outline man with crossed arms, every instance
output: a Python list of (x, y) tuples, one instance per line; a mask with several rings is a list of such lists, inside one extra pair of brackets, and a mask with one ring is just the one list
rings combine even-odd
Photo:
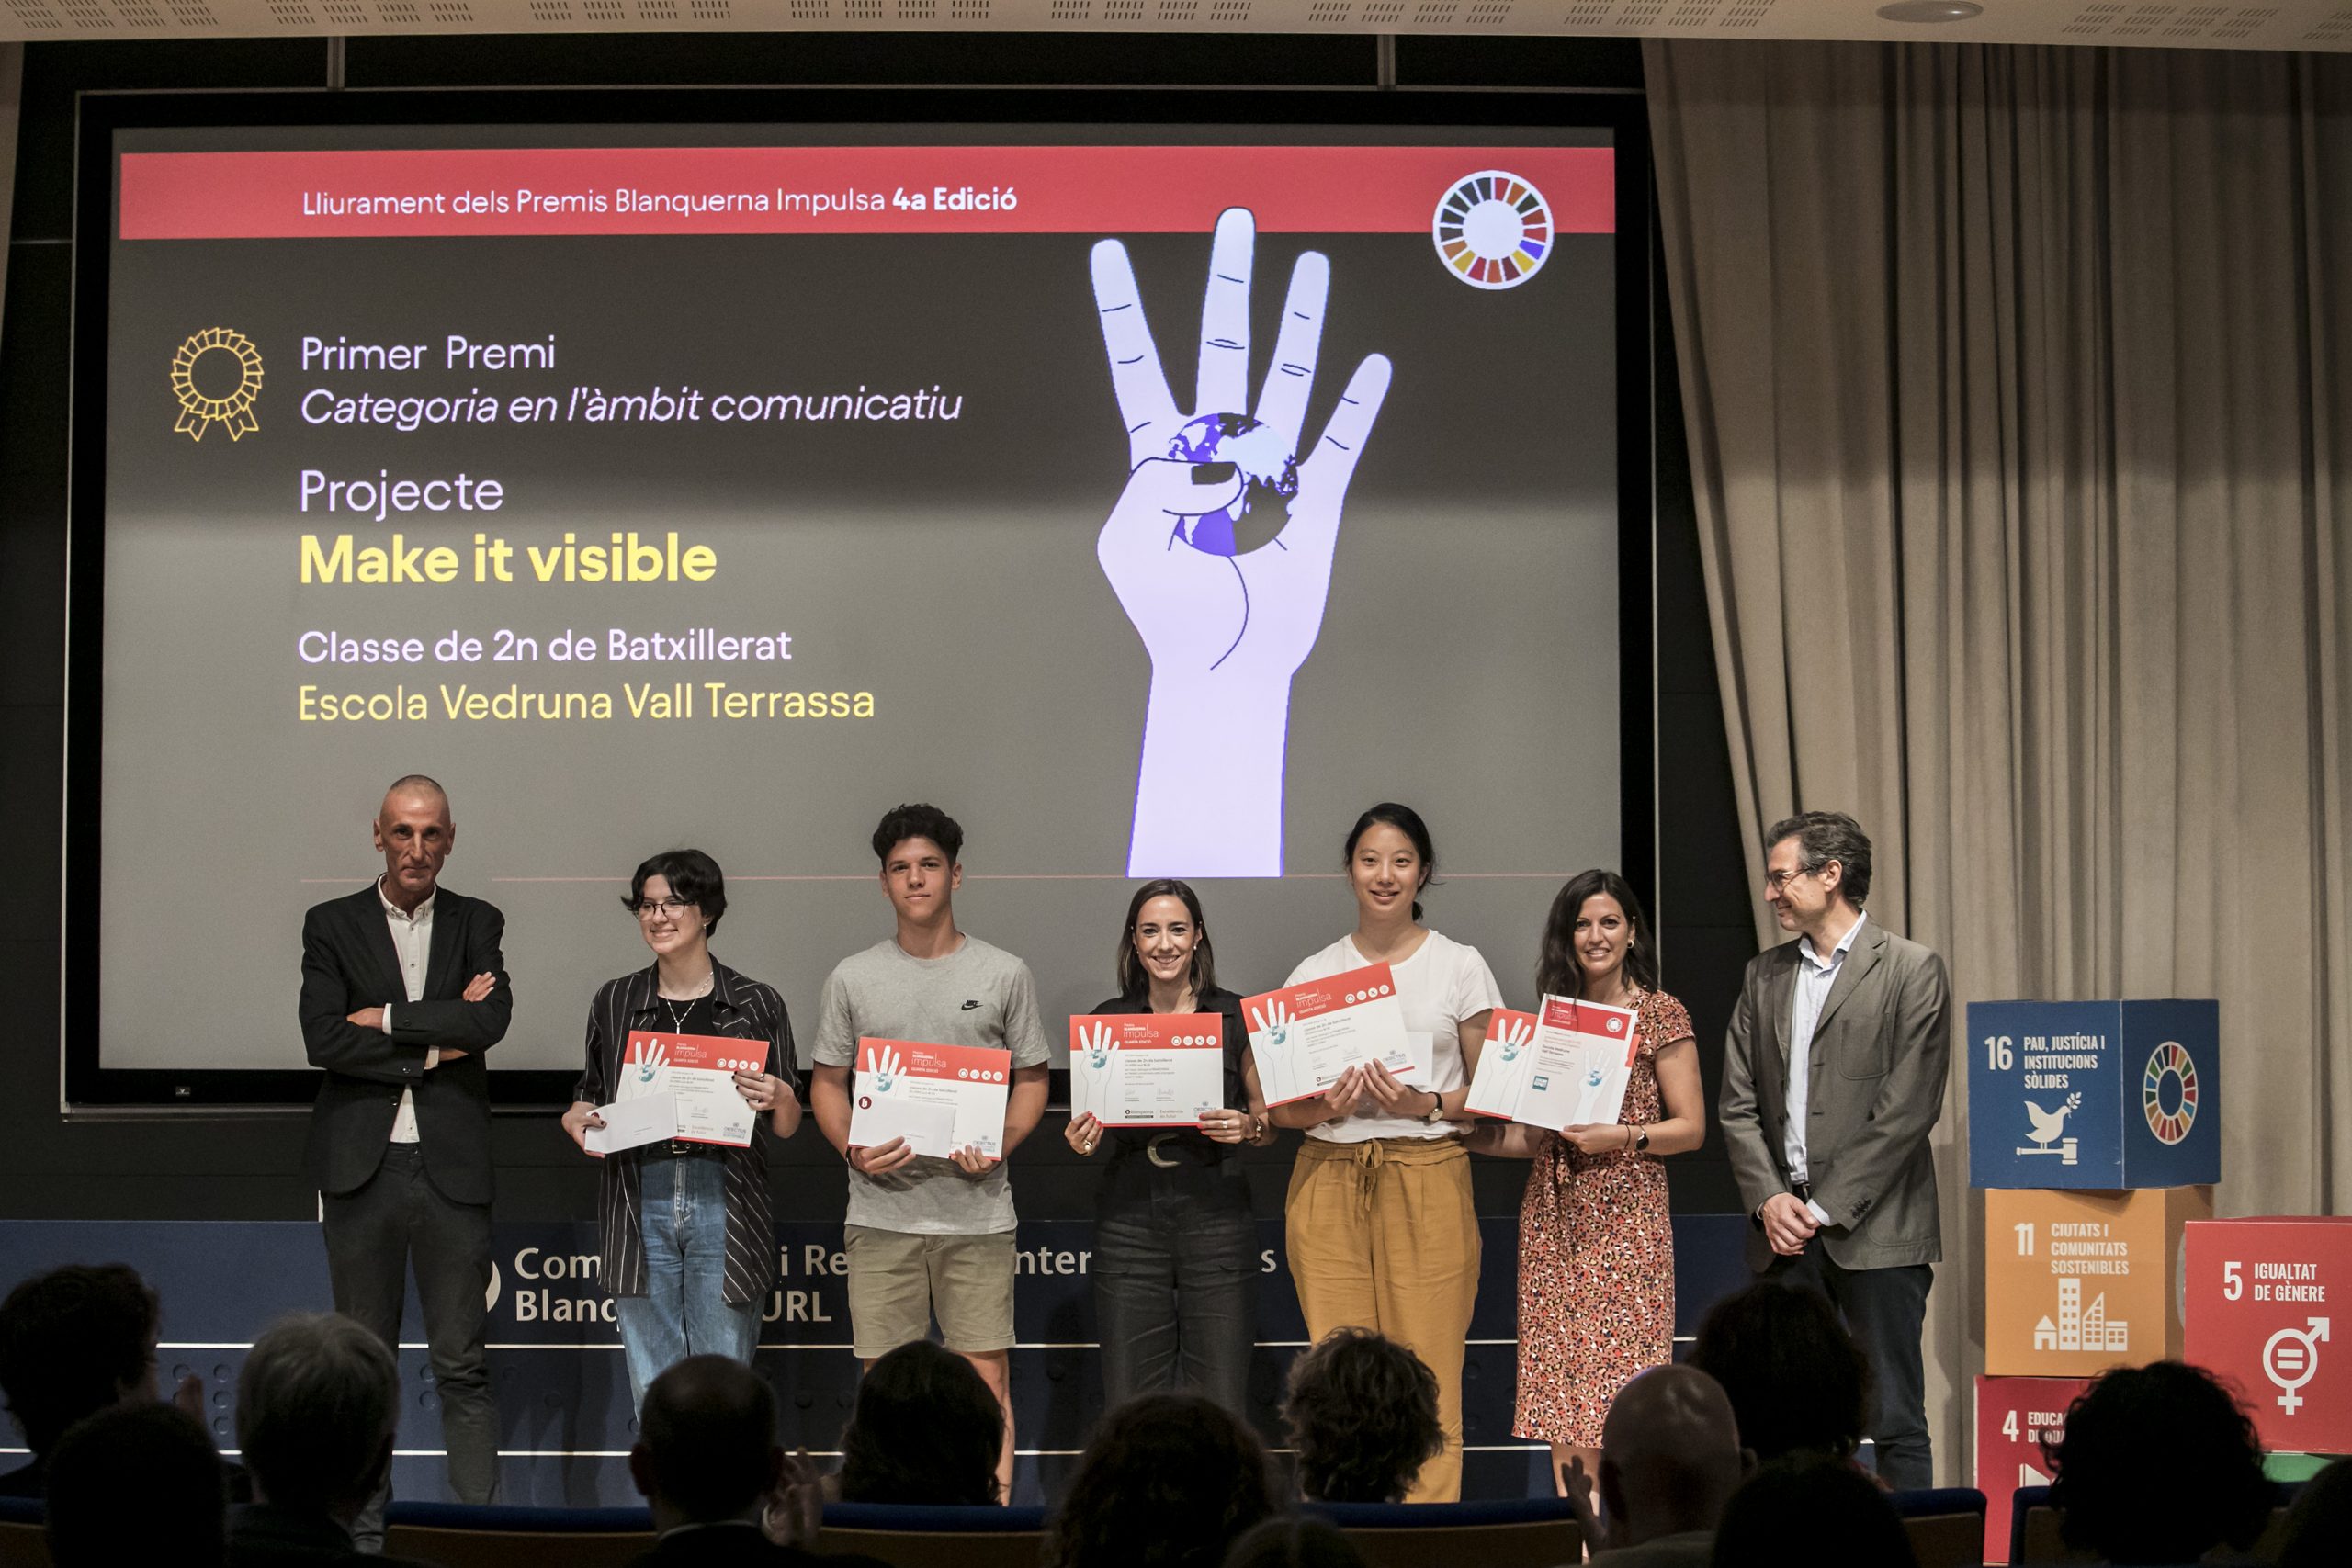
[[(370, 1329), (397, 1356), (409, 1260), (413, 1255), (454, 1491), (468, 1504), (496, 1500), (498, 1425), (483, 1347), (492, 1264), (490, 1104), (483, 1054), (506, 1032), (513, 1001), (502, 954), (503, 917), (494, 906), (439, 887), (438, 874), (455, 841), (447, 795), (432, 778), (409, 774), (389, 789), (371, 829), (385, 872), (359, 892), (314, 906), (305, 917), (300, 1018), (309, 1063), (325, 1070), (311, 1125), (305, 1166), (319, 1193), (334, 1308)], [(379, 1550), (390, 1474), (352, 1530), (362, 1550)]]
[(1935, 952), (1887, 931), (1864, 914), (1871, 876), (1871, 842), (1851, 817), (1811, 811), (1773, 825), (1767, 837), (1766, 896), (1781, 927), (1796, 938), (1760, 954), (1748, 964), (1727, 1037), (1719, 1120), (1754, 1231), (1748, 1248), (1751, 1268), (1820, 1290), (1837, 1305), (1871, 1359), (1876, 1388), (1871, 1423), (1880, 1476), (1897, 1490), (1932, 1485), (1932, 1449), (1926, 1420), (1922, 1337), (1925, 1306), (1940, 1247), (1937, 1183), (1928, 1138), (1942, 1110), (1950, 1050), (1950, 990), (1944, 962)]

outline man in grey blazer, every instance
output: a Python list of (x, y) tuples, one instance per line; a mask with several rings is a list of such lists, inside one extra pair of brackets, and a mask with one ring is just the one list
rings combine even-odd
[(1835, 1303), (1871, 1359), (1875, 1390), (1871, 1428), (1882, 1477), (1899, 1490), (1931, 1486), (1932, 1451), (1925, 1415), (1922, 1339), (1925, 1306), (1940, 1247), (1937, 1186), (1928, 1138), (1942, 1110), (1950, 1050), (1950, 997), (1946, 967), (1939, 955), (1871, 921), (1864, 911), (1871, 876), (1871, 842), (1851, 817), (1811, 811), (1773, 825), (1767, 837), (1766, 896), (1782, 927), (1796, 938), (1760, 954), (1748, 964), (1728, 1034), (1718, 1117), (1745, 1204), (1755, 1224), (1748, 1258), (1757, 1270), (1819, 1288)]

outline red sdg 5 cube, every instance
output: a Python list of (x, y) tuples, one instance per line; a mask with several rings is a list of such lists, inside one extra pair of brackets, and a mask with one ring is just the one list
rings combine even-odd
[(2352, 1454), (2352, 1218), (2261, 1218), (2192, 1222), (2184, 1228), (2185, 1358), (2234, 1383), (2250, 1410), (2266, 1450)]

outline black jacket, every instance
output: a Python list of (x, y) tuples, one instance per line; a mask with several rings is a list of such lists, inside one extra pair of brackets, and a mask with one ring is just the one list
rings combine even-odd
[[(378, 888), (373, 882), (360, 892), (312, 907), (305, 917), (300, 1017), (308, 1060), (326, 1072), (313, 1111), (305, 1162), (309, 1178), (323, 1194), (347, 1194), (369, 1180), (382, 1161), (402, 1089), (413, 1091), (423, 1160), (436, 1190), (455, 1202), (488, 1203), (493, 1196), (486, 1053), (508, 1029), (513, 999), (501, 950), (504, 919), (495, 906), (441, 888), (436, 893), (424, 1000), (409, 1002)], [(389, 1004), (393, 1007), (394, 1032), (362, 1029), (346, 1021), (349, 1012)], [(461, 1000), (471, 976), (485, 971), (497, 976), (495, 989), (480, 1004)], [(435, 1047), (462, 1048), (466, 1055), (426, 1072), (426, 1055)]]

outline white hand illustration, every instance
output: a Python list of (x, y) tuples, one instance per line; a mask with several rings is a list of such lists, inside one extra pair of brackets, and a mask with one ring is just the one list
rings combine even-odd
[(1502, 1048), (1501, 1060), (1506, 1064), (1513, 1062), (1532, 1043), (1533, 1032), (1529, 1021), (1514, 1019), (1506, 1021), (1489, 1038), (1488, 1043), (1499, 1043)]
[(1276, 1000), (1264, 1010), (1252, 1010), (1251, 1020), (1254, 1032), (1264, 1034), (1272, 1044), (1280, 1045), (1284, 1043), (1290, 1025), (1295, 1021), (1284, 1003)]
[[(1248, 410), (1254, 219), (1245, 209), (1223, 213), (1214, 233), (1192, 413), (1181, 412), (1167, 382), (1124, 244), (1106, 239), (1092, 249), (1092, 280), (1117, 403), (1128, 439), (1131, 477), (1098, 538), (1098, 559), (1153, 660), (1128, 871), (1130, 876), (1279, 875), (1289, 682), (1320, 634), (1346, 491), (1391, 378), (1389, 360), (1374, 354), (1360, 363), (1311, 453), (1299, 455), (1325, 312), (1329, 266), (1322, 254), (1305, 252), (1295, 264), (1271, 365), (1253, 415)], [(1227, 464), (1231, 477), (1196, 484), (1194, 464)], [(1259, 544), (1262, 515), (1287, 504), (1279, 532)]]
[(872, 1091), (878, 1094), (889, 1092), (903, 1068), (903, 1062), (893, 1047), (878, 1046), (868, 1049), (868, 1067)]
[(1107, 1066), (1110, 1054), (1117, 1048), (1107, 1024), (1098, 1022), (1080, 1028), (1080, 1040), (1090, 1067), (1100, 1071)]
[(669, 1063), (669, 1049), (657, 1038), (652, 1040), (637, 1065), (637, 1075), (640, 1082), (652, 1082), (659, 1071)]

